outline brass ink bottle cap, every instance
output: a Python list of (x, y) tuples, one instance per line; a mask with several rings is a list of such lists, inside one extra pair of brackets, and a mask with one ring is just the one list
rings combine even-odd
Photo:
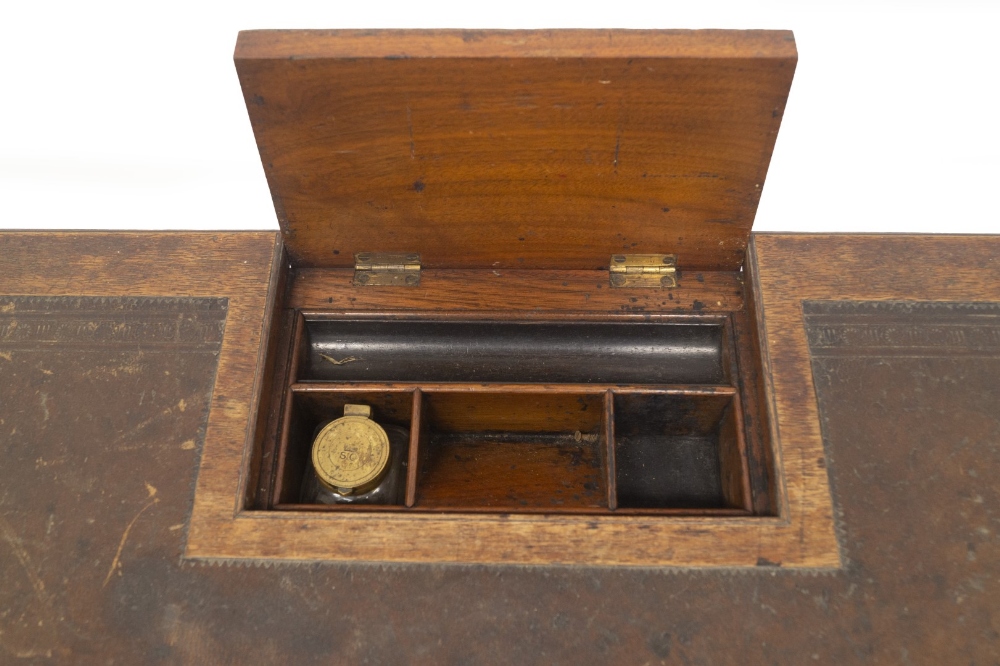
[(370, 419), (371, 409), (368, 405), (345, 405), (344, 416), (326, 425), (315, 438), (312, 449), (312, 462), (319, 480), (324, 486), (342, 495), (360, 494), (374, 488), (389, 467), (390, 447), (389, 439), (384, 429)]

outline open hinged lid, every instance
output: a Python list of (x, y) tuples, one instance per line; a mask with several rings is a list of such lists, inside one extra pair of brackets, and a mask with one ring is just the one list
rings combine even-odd
[(234, 57), (287, 249), (299, 265), (353, 267), (355, 252), (420, 252), (425, 268), (606, 268), (613, 253), (675, 253), (681, 269), (736, 270), (741, 265), (797, 59), (793, 36), (786, 31), (566, 31), (256, 31), (240, 33)]

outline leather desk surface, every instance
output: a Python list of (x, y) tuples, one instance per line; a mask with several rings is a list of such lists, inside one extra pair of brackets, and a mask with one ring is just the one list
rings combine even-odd
[[(217, 234), (0, 234), (0, 548), (0, 663), (153, 663), (705, 663), (996, 663), (1000, 656), (1000, 492), (1000, 275), (998, 238), (757, 235), (755, 242), (763, 297), (801, 291), (813, 371), (842, 553), (842, 568), (818, 573), (771, 566), (734, 570), (336, 564), (207, 564), (182, 558), (200, 451), (212, 399), (218, 354), (224, 336), (260, 328), (274, 234), (250, 232)], [(893, 292), (891, 300), (837, 297), (835, 277), (805, 269), (832, 255), (862, 271), (869, 261), (888, 284), (911, 284), (913, 265), (982, 276)], [(161, 281), (155, 267), (194, 243), (215, 287)], [(101, 280), (109, 266), (121, 273), (120, 284)], [(130, 281), (146, 297), (129, 298)]]

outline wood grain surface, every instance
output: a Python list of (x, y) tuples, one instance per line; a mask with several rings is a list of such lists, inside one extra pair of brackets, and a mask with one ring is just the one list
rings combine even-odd
[(570, 432), (560, 439), (533, 437), (500, 442), (472, 434), (430, 437), (425, 445), (431, 449), (418, 483), (416, 509), (438, 507), (459, 510), (482, 507), (499, 511), (521, 511), (530, 508), (546, 512), (560, 509), (597, 508), (607, 506), (607, 494), (602, 479), (598, 442), (577, 443)]
[(240, 32), (234, 58), (275, 59), (351, 58), (573, 58), (596, 57), (636, 58), (651, 57), (757, 58), (796, 58), (795, 43), (791, 32), (779, 30), (627, 30), (620, 29), (496, 30), (381, 30), (250, 30)]
[[(295, 271), (287, 306), (315, 313), (326, 311), (350, 312), (359, 309), (367, 312), (390, 311), (399, 314), (410, 312), (435, 312), (442, 316), (471, 317), (496, 316), (498, 312), (516, 313), (517, 318), (531, 317), (533, 313), (592, 313), (641, 315), (647, 313), (686, 315), (719, 314), (742, 310), (744, 306), (744, 286), (740, 274), (733, 272), (683, 272), (675, 289), (610, 289), (607, 271), (563, 270), (541, 272), (529, 270), (424, 270), (419, 293), (406, 289), (352, 289), (352, 269), (303, 269)], [(484, 314), (483, 301), (501, 303), (503, 308)]]
[(740, 268), (796, 63), (794, 42), (789, 32), (578, 31), (492, 32), (241, 32), (234, 58), (278, 217), (292, 259), (300, 266), (350, 266), (357, 251), (420, 252), (425, 268), (592, 269), (607, 267), (611, 253), (676, 253), (681, 270), (736, 270)]

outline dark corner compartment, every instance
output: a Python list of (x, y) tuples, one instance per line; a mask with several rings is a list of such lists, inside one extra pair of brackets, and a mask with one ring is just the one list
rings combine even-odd
[(471, 382), (542, 383), (683, 384), (718, 384), (727, 381), (723, 357), (723, 326), (721, 322), (673, 323), (570, 322), (566, 323), (491, 322), (371, 321), (306, 319), (307, 355), (299, 374), (299, 381)]
[(750, 509), (747, 485), (745, 455), (739, 434), (739, 411), (736, 395), (683, 395), (648, 393), (614, 395), (616, 485), (618, 506), (624, 508)]

